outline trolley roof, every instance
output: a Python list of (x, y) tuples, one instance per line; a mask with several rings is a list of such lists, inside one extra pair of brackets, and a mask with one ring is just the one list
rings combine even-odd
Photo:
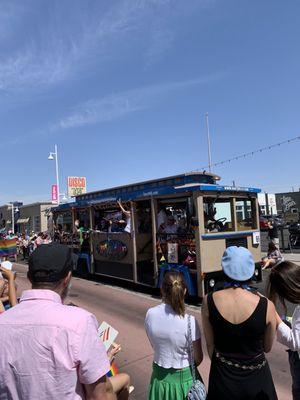
[(219, 192), (224, 192), (254, 193), (258, 193), (262, 190), (255, 188), (245, 187), (223, 186), (216, 183), (221, 178), (213, 173), (199, 172), (192, 172), (163, 178), (106, 189), (91, 192), (76, 196), (75, 202), (66, 203), (54, 208), (55, 211), (61, 211), (73, 208), (86, 207), (86, 206), (116, 202), (119, 199), (123, 201), (147, 199), (153, 197), (186, 193), (194, 191)]

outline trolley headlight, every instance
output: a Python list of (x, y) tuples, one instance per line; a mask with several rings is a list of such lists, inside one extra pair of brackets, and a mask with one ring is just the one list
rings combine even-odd
[(210, 279), (209, 282), (209, 287), (212, 288), (215, 286), (215, 280), (214, 279)]

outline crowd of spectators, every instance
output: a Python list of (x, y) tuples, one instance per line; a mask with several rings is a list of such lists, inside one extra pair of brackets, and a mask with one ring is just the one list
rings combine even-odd
[(0, 234), (0, 240), (15, 240), (16, 244), (16, 248), (15, 261), (20, 258), (24, 260), (28, 259), (31, 253), (38, 247), (43, 244), (48, 244), (52, 242), (51, 237), (48, 232), (37, 232), (32, 231), (30, 235), (28, 232), (22, 233), (19, 232), (15, 233), (11, 230), (7, 232), (3, 230)]
[[(246, 248), (233, 246), (226, 249), (222, 259), (224, 278), (224, 287), (216, 292), (208, 294), (203, 300), (202, 313), (202, 323), (206, 345), (211, 362), (207, 395), (201, 376), (201, 364), (203, 359), (202, 340), (198, 319), (186, 312), (185, 299), (187, 289), (183, 275), (177, 272), (166, 272), (161, 289), (162, 303), (148, 310), (145, 320), (145, 329), (154, 353), (152, 372), (148, 393), (148, 400), (182, 400), (189, 398), (216, 400), (241, 400), (278, 399), (265, 353), (270, 352), (277, 332), (278, 341), (289, 347), (293, 388), (293, 399), (299, 399), (300, 391), (299, 365), (300, 337), (300, 306), (296, 308), (290, 328), (277, 313), (275, 306), (278, 300), (300, 304), (300, 267), (292, 263), (283, 261), (272, 267), (270, 275), (269, 300), (249, 285), (255, 268), (251, 253)], [(65, 304), (71, 284), (73, 264), (72, 250), (65, 245), (54, 243), (46, 245), (39, 243), (29, 257), (28, 278), (33, 288), (24, 291), (17, 303), (15, 277), (10, 261), (1, 262), (0, 288), (2, 295), (0, 303), (0, 399), (49, 399), (71, 400), (80, 399), (101, 400), (128, 399), (133, 388), (130, 384), (130, 376), (124, 372), (110, 377), (111, 361), (120, 350), (120, 346), (113, 346), (108, 353), (98, 335), (98, 324), (94, 315), (83, 309)], [(199, 397), (192, 397), (192, 391)]]

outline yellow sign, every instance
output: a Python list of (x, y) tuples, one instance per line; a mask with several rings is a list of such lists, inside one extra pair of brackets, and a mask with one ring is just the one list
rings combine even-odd
[(69, 197), (73, 197), (86, 193), (86, 178), (84, 177), (68, 177), (68, 195)]

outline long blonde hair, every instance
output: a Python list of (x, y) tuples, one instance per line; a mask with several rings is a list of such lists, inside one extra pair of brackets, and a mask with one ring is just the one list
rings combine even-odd
[(174, 312), (180, 316), (184, 317), (185, 313), (185, 302), (184, 300), (186, 292), (186, 286), (183, 275), (182, 273), (177, 272), (167, 272), (164, 277), (162, 285), (162, 298), (165, 303), (169, 304), (173, 308)]

